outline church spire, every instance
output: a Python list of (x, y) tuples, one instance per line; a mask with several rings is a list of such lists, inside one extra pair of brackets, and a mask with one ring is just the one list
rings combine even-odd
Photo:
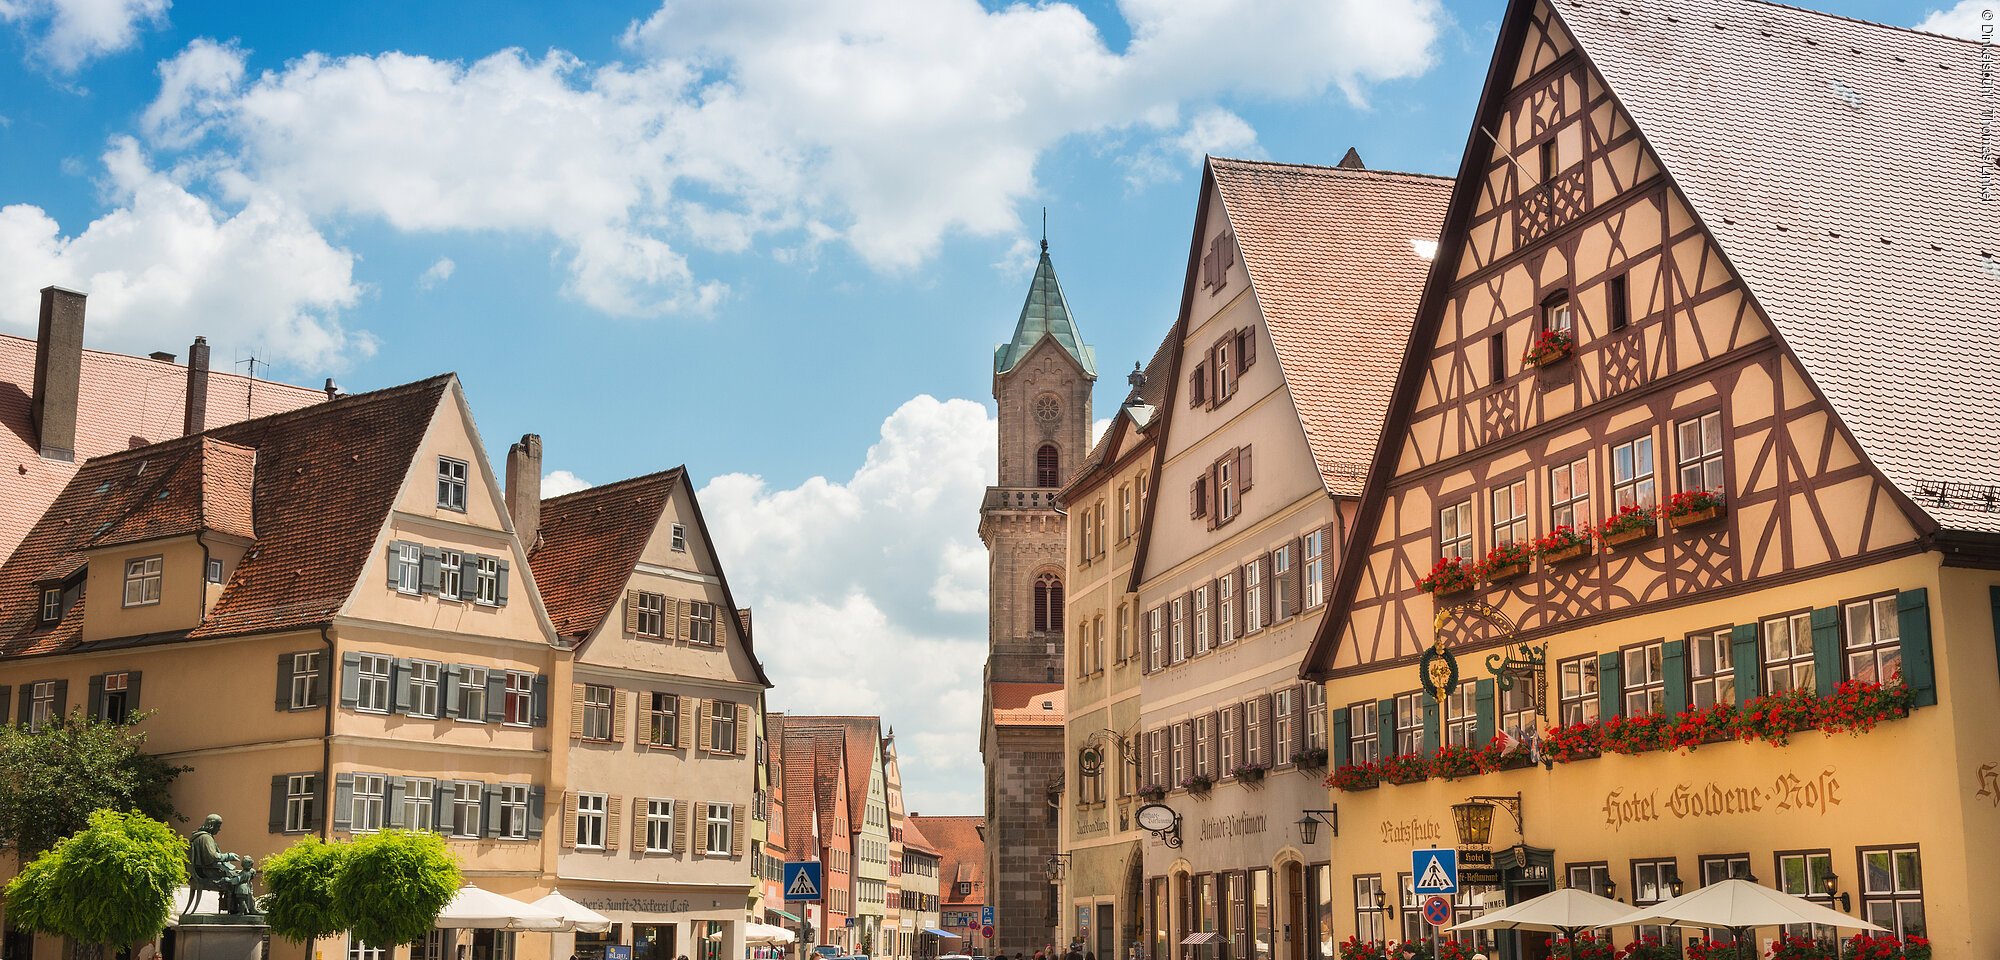
[(1086, 376), (1093, 380), (1097, 377), (1093, 349), (1084, 343), (1068, 307), (1049, 255), (1045, 224), (1041, 255), (1011, 341), (995, 349), (995, 375), (1009, 373), (1043, 338), (1051, 338), (1081, 366)]

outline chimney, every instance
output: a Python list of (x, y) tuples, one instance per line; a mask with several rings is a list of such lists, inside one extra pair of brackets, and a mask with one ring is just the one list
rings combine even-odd
[(66, 461), (74, 461), (80, 387), (80, 375), (86, 294), (50, 285), (41, 290), (34, 382), (30, 411), (42, 457)]
[(509, 448), (505, 470), (505, 499), (523, 549), (533, 550), (538, 535), (541, 492), (542, 449), (540, 435), (527, 434)]
[(208, 396), (210, 349), (204, 337), (197, 336), (189, 348), (185, 397), (183, 435), (199, 434), (205, 430), (206, 403)]

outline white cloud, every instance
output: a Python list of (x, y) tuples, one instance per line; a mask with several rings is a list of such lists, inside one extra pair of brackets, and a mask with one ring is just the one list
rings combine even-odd
[(73, 73), (91, 60), (123, 50), (135, 44), (140, 27), (165, 25), (169, 0), (0, 0), (0, 20), (14, 23), (28, 40), (32, 57), (62, 73)]
[(0, 208), (0, 262), (9, 266), (0, 276), (0, 327), (32, 336), (36, 326), (39, 288), (53, 283), (89, 293), (87, 335), (92, 344), (135, 352), (172, 348), (202, 334), (215, 344), (218, 357), (253, 353), (269, 360), (336, 370), (345, 358), (373, 353), (374, 337), (345, 330), (338, 315), (363, 293), (353, 277), (355, 255), (329, 243), (296, 208), (262, 190), (251, 190), (232, 211), (195, 195), (154, 167), (133, 140), (119, 137), (104, 154), (105, 184), (116, 209), (70, 235), (40, 207), (20, 203)]
[(1995, 29), (2000, 26), (2000, 4), (1992, 0), (1960, 0), (1955, 6), (1930, 11), (1924, 19), (1916, 25), (1915, 29), (1978, 41), (1995, 39)]
[(1137, 190), (1156, 183), (1177, 180), (1185, 173), (1199, 171), (1205, 157), (1209, 155), (1254, 158), (1264, 156), (1254, 128), (1237, 114), (1217, 106), (1199, 112), (1176, 134), (1164, 137), (1124, 158), (1128, 187)]
[(699, 494), (738, 602), (755, 608), (759, 654), (775, 684), (773, 705), (796, 712), (876, 713), (904, 739), (906, 791), (916, 809), (939, 813), (976, 813), (980, 770), (976, 744), (986, 625), (986, 554), (976, 535), (978, 504), (995, 473), (996, 423), (979, 403), (918, 396), (889, 415), (862, 465), (844, 482), (816, 476), (788, 489), (772, 489), (759, 477), (733, 473), (713, 478)]
[(448, 257), (441, 257), (423, 272), (419, 277), (417, 282), (420, 289), (430, 290), (450, 279), (456, 268), (455, 261)]
[(541, 494), (544, 499), (565, 495), (591, 488), (594, 484), (567, 470), (556, 470), (543, 475), (541, 482)]

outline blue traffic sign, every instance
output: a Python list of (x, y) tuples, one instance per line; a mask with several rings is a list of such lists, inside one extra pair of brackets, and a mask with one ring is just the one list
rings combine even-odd
[(981, 912), (981, 925), (989, 927), (995, 925), (995, 908), (991, 905), (983, 905)]
[(1458, 884), (1457, 850), (1449, 848), (1434, 848), (1412, 850), (1412, 871), (1414, 890), (1417, 895), (1434, 894), (1452, 894), (1457, 892)]
[(785, 902), (807, 902), (821, 900), (822, 883), (821, 864), (813, 861), (800, 861), (783, 863), (782, 881)]

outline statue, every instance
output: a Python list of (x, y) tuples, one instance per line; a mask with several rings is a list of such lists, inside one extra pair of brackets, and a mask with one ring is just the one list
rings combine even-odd
[(260, 917), (253, 891), (253, 886), (257, 873), (253, 859), (240, 854), (220, 852), (216, 839), (222, 827), (222, 817), (211, 813), (190, 839), (189, 859), (190, 877), (190, 905), (184, 913), (190, 912), (201, 891), (214, 890), (220, 894), (222, 913), (235, 916)]

